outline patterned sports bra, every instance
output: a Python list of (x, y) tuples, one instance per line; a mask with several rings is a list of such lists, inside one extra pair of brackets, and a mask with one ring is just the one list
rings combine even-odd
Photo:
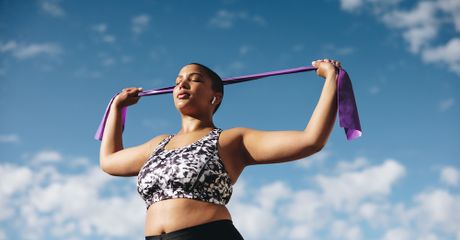
[(137, 177), (137, 190), (146, 203), (147, 209), (154, 203), (163, 200), (175, 198), (188, 198), (223, 205), (228, 203), (232, 194), (232, 184), (229, 176), (219, 155), (217, 145), (219, 136), (223, 129), (215, 128), (202, 138), (191, 144), (176, 149), (168, 150), (164, 148), (174, 135), (170, 135), (159, 143), (141, 169)]

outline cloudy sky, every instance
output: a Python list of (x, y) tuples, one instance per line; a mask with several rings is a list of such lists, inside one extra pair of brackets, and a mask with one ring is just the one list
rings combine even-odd
[[(246, 168), (234, 186), (234, 193), (228, 205), (235, 225), (246, 239), (340, 239), (423, 240), (460, 239), (460, 93), (460, 0), (405, 1), (401, 0), (248, 1), (236, 0), (207, 1), (200, 4), (190, 1), (27, 1), (0, 0), (0, 106), (2, 113), (0, 128), (0, 239), (143, 239), (145, 205), (135, 190), (135, 178), (110, 177), (98, 168), (99, 143), (93, 137), (106, 106), (112, 95), (126, 87), (160, 88), (172, 85), (181, 66), (190, 62), (200, 62), (214, 69), (223, 77), (227, 77), (308, 65), (315, 59), (330, 58), (340, 60), (351, 77), (363, 129), (363, 137), (347, 142), (344, 132), (337, 123), (326, 147), (314, 156), (288, 163), (253, 166)], [(312, 71), (228, 86), (223, 103), (215, 117), (215, 124), (224, 129), (241, 126), (265, 130), (300, 130), (305, 127), (319, 98), (324, 81)], [(124, 137), (125, 147), (138, 145), (159, 134), (178, 132), (180, 120), (170, 95), (142, 97), (138, 104), (129, 108)]]

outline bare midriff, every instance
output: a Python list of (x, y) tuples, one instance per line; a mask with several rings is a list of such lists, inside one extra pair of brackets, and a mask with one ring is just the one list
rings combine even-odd
[(177, 198), (173, 199), (169, 199), (160, 201), (152, 204), (147, 211), (145, 225), (145, 236), (158, 235), (201, 224), (213, 221), (225, 219), (231, 219), (231, 215), (226, 206), (192, 199), (182, 198)]

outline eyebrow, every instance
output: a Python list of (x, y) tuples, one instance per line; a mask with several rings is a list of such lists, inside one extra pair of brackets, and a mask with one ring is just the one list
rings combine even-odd
[[(200, 75), (198, 76), (203, 77), (203, 75), (197, 72), (193, 72), (188, 75), (190, 77), (194, 75)], [(179, 77), (181, 77), (181, 75), (177, 75), (177, 79)]]

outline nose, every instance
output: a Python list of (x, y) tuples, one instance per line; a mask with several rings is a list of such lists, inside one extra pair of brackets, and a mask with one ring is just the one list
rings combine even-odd
[(184, 88), (185, 89), (190, 89), (190, 85), (187, 80), (183, 80), (179, 82), (176, 86), (176, 88), (180, 89), (179, 90)]

